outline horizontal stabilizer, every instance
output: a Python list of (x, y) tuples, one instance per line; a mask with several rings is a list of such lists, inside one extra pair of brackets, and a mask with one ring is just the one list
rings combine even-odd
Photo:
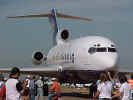
[(56, 45), (57, 41), (56, 40), (56, 36), (59, 30), (58, 27), (56, 18), (63, 18), (68, 19), (81, 20), (88, 21), (88, 22), (93, 20), (89, 18), (79, 17), (74, 16), (60, 13), (59, 14), (55, 8), (52, 8), (50, 13), (45, 14), (31, 15), (17, 16), (8, 16), (8, 18), (35, 18), (44, 17), (48, 17), (49, 21), (51, 25), (51, 29), (53, 33), (53, 40), (52, 38), (53, 42), (53, 45)]
[(8, 16), (8, 18), (30, 18), (43, 17), (48, 17), (52, 15), (50, 14), (41, 14), (37, 15), (31, 15), (19, 16)]
[[(69, 19), (80, 20), (92, 21), (93, 20), (89, 18), (79, 17), (69, 15), (58, 13), (56, 13), (56, 17), (61, 18)], [(49, 13), (50, 14), (46, 14), (32, 15), (18, 16), (8, 16), (8, 18), (31, 18), (44, 17), (49, 17), (53, 15)]]
[(79, 17), (69, 15), (58, 13), (55, 15), (59, 18), (65, 18), (69, 19), (82, 20), (91, 21), (93, 20), (89, 18)]

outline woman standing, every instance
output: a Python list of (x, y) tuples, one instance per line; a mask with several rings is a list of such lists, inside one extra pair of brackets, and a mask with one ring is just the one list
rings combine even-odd
[(130, 90), (131, 90), (128, 83), (126, 76), (123, 74), (122, 73), (119, 77), (119, 80), (121, 84), (120, 88), (118, 93), (111, 98), (121, 97), (120, 98), (120, 100), (129, 100), (130, 98), (129, 99), (130, 95)]
[(112, 86), (112, 82), (108, 80), (107, 75), (105, 73), (101, 73), (100, 76), (100, 83), (98, 84), (97, 91), (94, 97), (93, 96), (93, 100), (96, 100), (99, 95), (99, 100), (111, 100)]

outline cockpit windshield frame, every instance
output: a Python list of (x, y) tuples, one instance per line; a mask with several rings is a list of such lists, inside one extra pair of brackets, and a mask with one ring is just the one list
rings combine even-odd
[(117, 51), (115, 47), (90, 47), (88, 51), (88, 53), (93, 54), (97, 52), (117, 52)]

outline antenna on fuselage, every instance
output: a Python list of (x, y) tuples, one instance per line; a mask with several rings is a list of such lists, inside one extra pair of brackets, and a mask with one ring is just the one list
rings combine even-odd
[(93, 20), (89, 18), (79, 17), (73, 16), (65, 14), (60, 13), (59, 14), (55, 8), (52, 8), (51, 11), (51, 13), (44, 14), (32, 15), (18, 16), (10, 16), (7, 18), (33, 18), (48, 17), (49, 19), (49, 21), (51, 25), (51, 29), (53, 33), (53, 45), (56, 45), (56, 36), (59, 30), (58, 27), (56, 17), (59, 18), (71, 19), (78, 20), (92, 21)]

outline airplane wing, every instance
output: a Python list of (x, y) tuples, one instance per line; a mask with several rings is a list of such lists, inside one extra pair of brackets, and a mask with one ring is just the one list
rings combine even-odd
[[(50, 65), (46, 65), (44, 66), (31, 66), (17, 67), (19, 68), (21, 73), (24, 74), (43, 74), (41, 75), (45, 74), (43, 75), (48, 75), (51, 74), (49, 75), (54, 76), (55, 73), (55, 76), (58, 71), (59, 67), (59, 65), (52, 65), (48, 66)], [(10, 73), (10, 72), (12, 68), (13, 67), (0, 67), (0, 72), (3, 73)]]
[[(39, 66), (29, 66), (17, 67), (20, 69), (21, 73), (27, 74), (28, 73), (36, 74), (41, 73), (41, 74), (46, 73), (59, 72), (59, 71), (68, 70), (86, 70), (86, 68), (83, 68), (82, 66), (82, 68), (78, 65), (68, 64), (70, 63), (64, 64), (62, 63), (60, 67), (60, 65), (52, 64), (46, 64)], [(4, 67), (0, 66), (0, 72), (3, 73), (9, 73), (13, 67)], [(63, 69), (62, 67), (63, 65)]]
[[(86, 70), (93, 71), (99, 71), (101, 70), (96, 67), (97, 66), (92, 65), (88, 66), (90, 65), (77, 65), (70, 63), (65, 64), (65, 63), (60, 64), (62, 65), (52, 64), (46, 64), (39, 66), (27, 66), (19, 67), (22, 74), (37, 74), (48, 75), (50, 74), (51, 76), (55, 75), (59, 72), (66, 71), (88, 71)], [(0, 67), (0, 72), (3, 73), (9, 73), (11, 71), (12, 67)]]
[[(46, 64), (39, 66), (30, 66), (18, 67), (20, 70), (21, 74), (39, 75), (43, 75), (47, 77), (58, 77), (60, 81), (61, 80), (63, 82), (70, 82), (70, 80), (78, 80), (80, 82), (87, 83), (91, 81), (92, 80), (93, 80), (97, 79), (97, 75), (94, 74), (99, 72), (97, 72), (92, 70), (90, 70), (93, 67), (90, 67), (90, 69), (88, 69), (88, 67), (84, 65), (85, 66), (79, 65), (73, 65), (70, 63), (68, 64), (64, 64), (60, 65), (52, 64), (48, 65)], [(10, 73), (10, 72), (12, 68), (13, 67), (0, 67), (0, 73)]]
[[(57, 74), (58, 73), (64, 71), (74, 71), (87, 70), (91, 70), (89, 69), (84, 64), (84, 68), (83, 65), (81, 68), (81, 65), (66, 64), (62, 64), (62, 66), (54, 64), (43, 64), (45, 65), (37, 66), (28, 66), (18, 67), (20, 70), (22, 74), (39, 74), (47, 76), (56, 76)], [(1, 67), (0, 65), (0, 73), (10, 73), (10, 72), (12, 68), (13, 67)]]

